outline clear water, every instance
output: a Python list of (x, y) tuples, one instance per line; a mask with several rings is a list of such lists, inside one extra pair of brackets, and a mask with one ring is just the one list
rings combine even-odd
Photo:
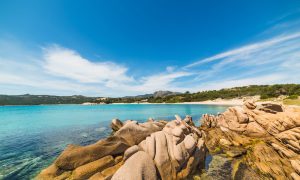
[(37, 175), (40, 170), (50, 165), (53, 161), (63, 150), (69, 144), (74, 144), (85, 145), (93, 143), (100, 139), (108, 136), (111, 132), (109, 127), (111, 119), (116, 118), (123, 120), (133, 119), (131, 120), (145, 121), (150, 117), (157, 119), (163, 119), (168, 120), (173, 119), (174, 115), (178, 114), (182, 116), (191, 115), (197, 123), (203, 113), (215, 114), (223, 111), (228, 107), (224, 106), (207, 105), (169, 104), (113, 104), (111, 105), (97, 105), (93, 106), (71, 105), (51, 105), (29, 106), (0, 106), (0, 179), (31, 179)]

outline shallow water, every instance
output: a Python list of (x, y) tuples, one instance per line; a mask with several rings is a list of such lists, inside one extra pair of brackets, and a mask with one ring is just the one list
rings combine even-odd
[(0, 106), (0, 179), (30, 179), (36, 176), (39, 171), (52, 163), (55, 158), (59, 155), (68, 144), (73, 144), (86, 145), (96, 142), (98, 139), (106, 137), (111, 133), (109, 126), (111, 119), (116, 118), (122, 120), (133, 119), (141, 122), (145, 121), (149, 118), (171, 120), (176, 113), (182, 116), (188, 115), (192, 115), (195, 122), (197, 123), (202, 114), (206, 113), (215, 114), (219, 112), (223, 112), (228, 106), (202, 105), (174, 104), (112, 104), (110, 105), (97, 105), (93, 106), (71, 105), (51, 105), (29, 106)]

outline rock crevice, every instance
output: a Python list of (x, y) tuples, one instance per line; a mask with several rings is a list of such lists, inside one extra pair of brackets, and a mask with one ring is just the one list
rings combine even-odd
[[(262, 179), (266, 178), (279, 179), (295, 179), (295, 177), (299, 176), (299, 167), (298, 160), (300, 160), (300, 108), (290, 107), (285, 107), (279, 104), (266, 103), (256, 104), (252, 102), (247, 102), (241, 107), (232, 107), (223, 113), (216, 116), (204, 114), (202, 118), (202, 128), (207, 134), (206, 143), (211, 152), (217, 149), (227, 154), (231, 154), (233, 150), (241, 150), (246, 152), (241, 158), (242, 164), (252, 171), (257, 172)], [(242, 178), (239, 174), (238, 178)]]

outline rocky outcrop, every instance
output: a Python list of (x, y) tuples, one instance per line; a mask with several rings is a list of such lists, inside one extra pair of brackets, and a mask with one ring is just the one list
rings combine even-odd
[[(177, 116), (177, 120), (172, 121), (166, 124), (162, 131), (160, 131), (153, 133), (140, 143), (137, 145), (131, 147), (125, 151), (124, 156), (125, 163), (116, 173), (113, 177), (112, 180), (125, 179), (135, 179), (139, 180), (146, 179), (157, 179), (158, 177), (152, 175), (155, 174), (159, 174), (159, 179), (184, 179), (186, 178), (200, 168), (201, 163), (204, 163), (205, 153), (206, 149), (205, 148), (204, 141), (201, 137), (201, 133), (198, 129), (194, 128), (183, 121)], [(136, 165), (139, 170), (132, 168), (134, 164)], [(157, 168), (157, 172), (153, 171)]]
[[(206, 133), (206, 144), (211, 153), (216, 151), (216, 150), (229, 156), (233, 157), (232, 151), (243, 151), (245, 152), (237, 156), (242, 156), (240, 163), (252, 172), (258, 172), (258, 174), (262, 179), (266, 178), (283, 179), (293, 179), (300, 175), (299, 171), (300, 149), (300, 108), (290, 107), (285, 107), (279, 104), (264, 103), (260, 104), (256, 104), (252, 102), (246, 102), (244, 106), (232, 107), (223, 113), (216, 115), (217, 116), (204, 114), (202, 120), (202, 128)], [(232, 166), (240, 167), (237, 164)], [(240, 172), (238, 169), (234, 172)], [(237, 177), (242, 178), (238, 174)]]
[[(108, 177), (113, 175), (112, 171), (115, 172), (120, 165), (121, 162), (117, 162), (120, 160), (119, 155), (123, 155), (126, 149), (134, 145), (138, 144), (153, 132), (159, 131), (163, 129), (166, 123), (167, 122), (161, 121), (148, 122), (142, 123), (138, 123), (135, 121), (127, 121), (115, 134), (105, 139), (100, 140), (94, 144), (86, 146), (69, 145), (58, 157), (52, 165), (45, 169), (38, 175), (37, 179), (67, 179), (86, 179), (90, 177), (96, 173), (104, 171), (101, 175), (107, 174)], [(107, 170), (108, 167), (111, 170)]]
[(206, 148), (202, 137), (202, 133), (193, 125), (192, 118), (188, 115), (183, 121), (178, 115), (175, 120), (169, 122), (163, 121), (156, 121), (152, 120), (144, 123), (140, 123), (130, 120), (123, 123), (121, 121), (114, 119), (111, 125), (112, 129), (117, 131), (113, 135), (94, 144), (86, 146), (69, 145), (59, 156), (52, 165), (42, 171), (37, 177), (37, 179), (115, 179), (113, 180), (123, 179), (185, 179), (200, 169), (203, 165), (206, 152)]
[[(116, 119), (112, 120), (111, 126), (114, 132), (110, 137), (100, 140), (96, 143), (86, 146), (69, 145), (59, 156), (52, 165), (45, 169), (38, 175), (36, 179), (89, 179), (94, 180), (102, 179), (125, 180), (160, 179), (164, 180), (197, 178), (206, 179), (288, 179), (298, 180), (300, 176), (300, 108), (286, 107), (279, 104), (246, 102), (243, 106), (231, 107), (223, 113), (215, 115), (203, 115), (200, 128), (196, 127), (191, 116), (187, 116), (182, 119), (179, 115), (175, 115), (175, 120), (169, 122), (163, 121), (156, 121), (151, 118), (145, 123), (130, 120), (123, 122)], [(209, 161), (211, 155), (211, 161), (207, 170), (203, 171), (205, 161)]]

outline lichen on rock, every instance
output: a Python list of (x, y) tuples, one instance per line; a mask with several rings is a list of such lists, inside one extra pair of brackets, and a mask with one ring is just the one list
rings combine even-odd
[[(255, 175), (261, 179), (295, 179), (299, 174), (299, 169), (300, 149), (300, 108), (285, 106), (278, 104), (266, 103), (256, 104), (252, 102), (245, 102), (244, 106), (231, 107), (223, 113), (216, 116), (207, 114), (203, 115), (201, 128), (206, 132), (206, 144), (211, 153), (217, 148), (222, 148), (218, 151), (234, 158), (240, 158), (242, 165), (243, 170), (234, 171), (241, 174), (232, 175), (242, 179), (246, 178), (246, 174), (255, 172)], [(241, 154), (234, 152), (244, 152)]]

